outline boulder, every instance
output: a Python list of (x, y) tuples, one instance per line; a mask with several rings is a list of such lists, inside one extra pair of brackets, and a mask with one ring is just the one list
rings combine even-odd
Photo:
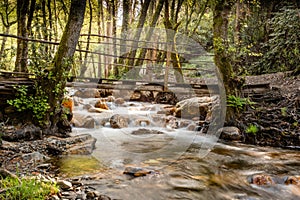
[(85, 89), (80, 89), (74, 93), (74, 96), (77, 96), (83, 98), (98, 98), (100, 97), (100, 93), (99, 90), (94, 88), (95, 89), (89, 88), (83, 88)]
[(195, 98), (186, 99), (181, 101), (176, 104), (174, 115), (177, 117), (180, 117), (188, 119), (192, 119), (196, 117), (198, 117), (202, 120), (206, 119), (207, 115), (210, 111), (212, 105), (212, 101), (213, 101), (211, 97), (193, 97)]
[(220, 139), (232, 141), (238, 141), (242, 140), (243, 136), (241, 133), (241, 132), (238, 128), (233, 126), (228, 126), (230, 127), (223, 127), (221, 131)]
[(110, 122), (110, 126), (113, 128), (123, 128), (128, 127), (129, 119), (126, 117), (122, 116), (118, 114), (116, 114), (112, 116), (109, 121)]
[(86, 115), (75, 113), (74, 112), (73, 118), (71, 122), (73, 125), (73, 126), (77, 127), (88, 128), (95, 128), (95, 120), (92, 116)]

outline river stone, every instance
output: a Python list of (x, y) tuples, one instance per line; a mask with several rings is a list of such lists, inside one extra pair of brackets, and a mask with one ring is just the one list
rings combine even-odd
[(249, 182), (252, 184), (259, 185), (271, 185), (275, 184), (275, 183), (272, 177), (268, 175), (261, 174), (258, 174), (254, 175), (251, 177)]
[(189, 179), (187, 179), (179, 177), (173, 177), (169, 179), (168, 184), (174, 188), (184, 190), (182, 189), (189, 190), (195, 190), (197, 191), (206, 189), (206, 186), (202, 183), (198, 181)]
[(145, 118), (139, 118), (135, 120), (134, 125), (137, 126), (144, 126), (142, 127), (148, 126), (152, 123), (151, 122), (149, 119)]
[(58, 180), (56, 184), (62, 189), (64, 190), (68, 190), (72, 188), (72, 183), (68, 181), (64, 180)]
[(115, 97), (113, 96), (109, 96), (106, 98), (107, 102), (115, 102)]
[(153, 134), (165, 134), (162, 132), (157, 130), (151, 129), (140, 128), (140, 129), (132, 131), (131, 135), (132, 134), (134, 135), (138, 135)]
[(80, 89), (74, 93), (74, 96), (77, 96), (83, 98), (98, 98), (100, 97), (100, 93), (97, 89), (87, 88), (83, 88), (85, 89)]
[(120, 98), (116, 98), (114, 102), (116, 105), (122, 105), (126, 102), (125, 101), (123, 98), (119, 97)]
[(41, 152), (33, 152), (31, 153), (23, 154), (22, 157), (23, 160), (27, 162), (42, 162), (50, 159), (49, 157), (45, 155), (40, 153)]
[(220, 139), (232, 141), (240, 141), (243, 137), (240, 130), (237, 127), (231, 126), (227, 127), (223, 127), (221, 132)]
[(159, 92), (156, 96), (154, 100), (155, 103), (160, 104), (166, 104), (175, 105), (178, 101), (176, 94), (172, 92)]
[(188, 125), (186, 129), (190, 131), (195, 131), (196, 129), (196, 124), (192, 123)]
[(105, 101), (106, 100), (101, 99), (97, 100), (97, 101), (94, 106), (96, 108), (104, 109), (105, 110), (109, 110), (109, 109)]
[(128, 127), (129, 119), (126, 117), (122, 116), (118, 114), (116, 114), (112, 116), (109, 121), (110, 122), (110, 126), (113, 128), (123, 128)]
[(151, 171), (141, 168), (133, 167), (126, 167), (123, 173), (124, 174), (130, 175), (135, 177), (146, 176), (146, 175), (151, 173)]

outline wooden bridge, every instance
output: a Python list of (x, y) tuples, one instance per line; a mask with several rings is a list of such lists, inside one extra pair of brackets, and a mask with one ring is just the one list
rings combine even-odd
[[(134, 80), (112, 79), (102, 79), (92, 78), (76, 77), (72, 77), (67, 83), (67, 87), (80, 88), (96, 88), (100, 90), (120, 90), (141, 91), (164, 92), (171, 91), (177, 94), (189, 94), (193, 93), (197, 96), (207, 96), (210, 94), (219, 94), (219, 87), (216, 83), (216, 80), (211, 79), (203, 80), (199, 78), (195, 78), (188, 80), (188, 83), (182, 83), (170, 82), (169, 81), (167, 85), (164, 81), (154, 81)], [(9, 98), (13, 97), (15, 93), (15, 86), (25, 85), (31, 87), (33, 86), (34, 82), (34, 78), (33, 74), (14, 72), (0, 71), (0, 96), (1, 104)], [(262, 94), (269, 90), (269, 83), (261, 83), (259, 84), (249, 84), (244, 86), (243, 92), (245, 96), (257, 95)]]

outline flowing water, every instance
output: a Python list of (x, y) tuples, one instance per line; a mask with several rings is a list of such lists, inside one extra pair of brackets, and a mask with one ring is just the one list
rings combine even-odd
[[(87, 175), (94, 178), (85, 182), (92, 186), (100, 192), (116, 199), (132, 200), (189, 199), (243, 199), (252, 200), (263, 199), (288, 200), (300, 199), (300, 186), (279, 184), (260, 186), (249, 183), (250, 176), (257, 174), (265, 174), (275, 177), (282, 177), (300, 174), (300, 156), (299, 151), (279, 149), (281, 148), (260, 147), (236, 143), (227, 144), (216, 142), (214, 138), (210, 138), (197, 132), (180, 129), (173, 130), (167, 127), (145, 126), (147, 127), (131, 127), (120, 129), (113, 129), (107, 126), (92, 129), (74, 128), (73, 134), (89, 133), (97, 139), (96, 148), (91, 156), (71, 156), (63, 159), (61, 166), (61, 173), (68, 176)], [(137, 167), (152, 172), (146, 176), (134, 178), (123, 173), (126, 167)], [(150, 132), (141, 134), (131, 134), (135, 131), (139, 132), (143, 128), (147, 128)]]

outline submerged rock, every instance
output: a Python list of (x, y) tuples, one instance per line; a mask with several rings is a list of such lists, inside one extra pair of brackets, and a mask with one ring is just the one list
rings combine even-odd
[(135, 177), (146, 176), (146, 175), (151, 173), (152, 171), (147, 170), (142, 168), (130, 167), (126, 167), (123, 173), (124, 174), (130, 175)]

